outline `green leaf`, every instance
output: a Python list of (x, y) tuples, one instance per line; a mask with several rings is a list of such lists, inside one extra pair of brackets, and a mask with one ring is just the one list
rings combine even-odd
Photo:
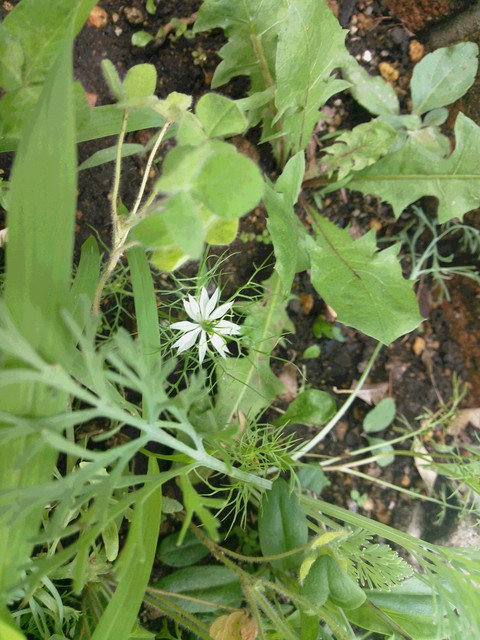
[(143, 30), (139, 30), (132, 34), (131, 41), (132, 45), (143, 48), (144, 47), (155, 39), (151, 34)]
[(459, 112), (455, 125), (456, 146), (452, 154), (445, 159), (424, 149), (413, 138), (409, 138), (404, 146), (397, 151), (388, 155), (370, 167), (355, 175), (349, 184), (350, 188), (379, 196), (391, 204), (397, 217), (409, 205), (425, 195), (437, 197), (439, 201), (438, 216), (439, 222), (443, 223), (477, 207), (479, 202), (478, 189), (478, 182), (480, 178), (480, 157), (478, 153), (480, 142), (480, 128), (471, 120), (463, 114)]
[(306, 489), (312, 491), (318, 495), (320, 495), (325, 487), (331, 484), (321, 466), (316, 463), (310, 463), (298, 469), (297, 476), (299, 481), (303, 489)]
[(319, 357), (321, 353), (321, 349), (320, 345), (316, 344), (313, 344), (305, 349), (302, 355), (302, 359), (315, 359)]
[[(175, 597), (173, 601), (187, 611), (191, 613), (199, 613), (216, 611), (222, 606), (238, 608), (242, 601), (242, 595), (239, 577), (225, 566), (218, 566), (202, 565), (204, 566), (183, 568), (154, 583), (156, 588), (186, 597), (184, 598)], [(196, 600), (211, 601), (211, 605)]]
[(365, 592), (357, 585), (356, 581), (347, 574), (340, 566), (338, 562), (329, 556), (325, 556), (325, 560), (327, 565), (327, 569), (329, 592), (329, 600), (343, 609), (349, 610), (358, 608), (365, 602), (366, 596)]
[(173, 240), (178, 248), (192, 259), (200, 259), (204, 241), (204, 233), (202, 221), (198, 206), (195, 201), (189, 193), (181, 192), (174, 195), (167, 200), (162, 211), (161, 216), (167, 228), (169, 235)]
[(329, 589), (327, 563), (327, 555), (322, 555), (316, 559), (310, 568), (302, 584), (300, 594), (310, 602), (317, 607), (323, 606), (328, 599)]
[(356, 609), (346, 612), (349, 620), (361, 627), (379, 633), (387, 634), (392, 632), (392, 628), (385, 620), (385, 615), (393, 621), (404, 633), (413, 638), (421, 638), (421, 640), (436, 640), (438, 636), (438, 624), (435, 613), (434, 595), (429, 587), (417, 578), (411, 578), (400, 585), (387, 591), (379, 591), (371, 590), (366, 592), (368, 598), (384, 615), (377, 614), (374, 608), (366, 604)]
[[(258, 525), (260, 547), (263, 555), (267, 556), (281, 554), (306, 545), (308, 538), (308, 527), (306, 517), (295, 493), (291, 489), (286, 481), (278, 478), (273, 484), (271, 491), (264, 493), (260, 507)], [(296, 554), (285, 558), (271, 561), (272, 565), (281, 570), (287, 570), (298, 565), (300, 561), (300, 556)]]
[(276, 259), (275, 268), (279, 275), (282, 286), (282, 295), (286, 298), (290, 293), (295, 274), (299, 266), (300, 238), (303, 233), (293, 207), (297, 200), (305, 170), (305, 162), (303, 153), (299, 152), (288, 161), (274, 188), (267, 183), (265, 187), (264, 200), (268, 215), (267, 222), (267, 227), (272, 239)]
[(152, 95), (155, 93), (157, 78), (157, 74), (155, 66), (151, 64), (139, 64), (129, 69), (123, 83), (123, 88), (126, 95), (127, 99), (131, 99), (144, 98)]
[(276, 85), (275, 102), (278, 112), (276, 120), (281, 120), (281, 127), (285, 135), (287, 149), (293, 149), (294, 153), (306, 147), (315, 125), (319, 119), (319, 110), (331, 96), (350, 86), (347, 82), (330, 77), (332, 72), (338, 65), (338, 60), (345, 52), (344, 42), (346, 31), (342, 30), (325, 0), (291, 0), (279, 33), (276, 61)]
[(471, 42), (457, 44), (453, 46), (439, 49), (427, 55), (415, 66), (411, 80), (412, 108), (413, 113), (420, 115), (430, 110), (448, 105), (462, 97), (474, 82), (478, 64), (477, 58), (478, 52), (478, 46)]
[(64, 41), (65, 35), (69, 30), (72, 19), (77, 9), (77, 3), (70, 0), (23, 0), (4, 19), (0, 33), (0, 50), (8, 51), (7, 55), (0, 57), (0, 76), (6, 89), (17, 89), (12, 93), (7, 93), (0, 101), (0, 135), (18, 136), (23, 126), (28, 120), (40, 93), (41, 87), (52, 64)]
[(247, 126), (247, 122), (243, 113), (234, 100), (218, 94), (212, 93), (208, 93), (203, 96), (199, 100), (195, 111), (206, 133), (210, 137), (226, 137), (238, 134), (244, 132)]
[[(117, 147), (116, 145), (97, 151), (79, 165), (78, 170), (81, 171), (87, 169), (93, 168), (100, 165), (115, 161), (117, 152)], [(130, 143), (126, 143), (122, 145), (121, 154), (122, 158), (141, 153), (145, 150), (143, 145)]]
[(352, 130), (339, 135), (334, 144), (324, 150), (331, 158), (326, 159), (332, 171), (338, 171), (338, 180), (341, 180), (353, 171), (359, 171), (373, 164), (388, 152), (397, 138), (397, 132), (388, 124), (379, 120), (372, 121), (356, 126)]
[[(93, 633), (92, 640), (117, 640), (129, 634), (136, 624), (138, 612), (142, 603), (153, 565), (160, 527), (161, 515), (162, 485), (158, 483), (155, 488), (142, 496), (142, 500), (136, 500), (133, 518), (129, 530), (127, 541), (119, 561), (121, 565), (118, 576), (118, 584), (116, 589)], [(158, 475), (158, 465), (155, 458), (149, 458), (148, 469), (148, 476)]]
[(201, 7), (193, 29), (195, 33), (216, 28), (222, 28), (230, 41), (218, 51), (222, 61), (215, 71), (211, 85), (213, 89), (240, 75), (249, 76), (251, 81), (251, 93), (254, 94), (272, 84), (275, 66), (275, 57), (278, 32), (283, 21), (288, 4), (286, 0), (266, 0), (260, 4), (255, 0), (247, 0), (232, 3), (231, 0), (206, 0)]
[(274, 421), (274, 425), (301, 424), (309, 425), (314, 424), (319, 426), (325, 423), (332, 417), (335, 412), (336, 408), (335, 402), (331, 395), (323, 391), (315, 389), (310, 389), (302, 392), (290, 403), (285, 413), (279, 418)]
[(384, 398), (366, 415), (363, 421), (363, 430), (367, 433), (375, 433), (386, 429), (392, 422), (395, 416), (396, 410), (396, 406), (395, 401), (391, 398)]
[(101, 61), (101, 66), (104, 77), (110, 90), (110, 91), (117, 101), (120, 101), (126, 97), (125, 90), (119, 75), (113, 63), (109, 59), (105, 59)]
[[(191, 147), (186, 145), (175, 148), (168, 154), (164, 164), (163, 176), (156, 184), (156, 190), (174, 194), (179, 191), (191, 191), (192, 197), (220, 218), (231, 220), (239, 217), (255, 207), (263, 194), (263, 182), (258, 168), (252, 161), (236, 151), (232, 145), (219, 141), (208, 141), (202, 145)], [(242, 189), (238, 189), (238, 184), (242, 184)]]
[(178, 544), (179, 538), (178, 533), (172, 534), (166, 537), (161, 542), (157, 554), (157, 558), (163, 563), (172, 567), (186, 567), (191, 566), (206, 557), (209, 553), (208, 548), (200, 542), (193, 532), (187, 531), (181, 544)]
[(192, 101), (192, 97), (189, 95), (173, 91), (169, 94), (165, 100), (158, 100), (155, 106), (155, 110), (163, 116), (167, 121), (174, 122), (181, 122), (191, 105)]
[(205, 233), (205, 239), (208, 244), (213, 245), (227, 245), (233, 242), (237, 236), (238, 228), (238, 222), (235, 220), (224, 220), (208, 212), (208, 213), (204, 215)]
[(381, 438), (370, 436), (366, 436), (370, 447), (371, 446), (381, 445), (374, 449), (373, 454), (383, 454), (376, 461), (379, 466), (384, 467), (388, 466), (393, 463), (395, 458), (394, 451), (393, 447), (388, 442)]
[(312, 284), (328, 305), (335, 309), (339, 321), (351, 326), (384, 343), (388, 344), (400, 336), (413, 330), (422, 321), (412, 284), (403, 278), (401, 268), (396, 256), (397, 250), (396, 246), (377, 253), (374, 230), (355, 241), (351, 239), (347, 230), (341, 230), (324, 218), (316, 217), (317, 232), (316, 243), (310, 239), (308, 245), (312, 266)]
[(399, 102), (397, 96), (393, 87), (380, 76), (372, 76), (351, 56), (346, 57), (341, 66), (342, 71), (342, 75), (351, 85), (348, 89), (357, 102), (371, 113), (375, 115), (384, 115), (388, 114), (395, 115), (399, 114), (400, 110)]

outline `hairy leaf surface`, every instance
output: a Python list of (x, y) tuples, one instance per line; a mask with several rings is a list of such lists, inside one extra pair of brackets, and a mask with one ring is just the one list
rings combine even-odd
[(478, 151), (480, 144), (480, 128), (464, 114), (459, 113), (455, 127), (456, 146), (454, 152), (446, 159), (427, 150), (417, 142), (415, 138), (410, 138), (402, 148), (378, 161), (355, 176), (348, 186), (364, 193), (375, 194), (391, 204), (397, 217), (409, 205), (425, 195), (435, 196), (439, 199), (438, 220), (443, 223), (455, 217), (459, 217), (480, 205), (480, 158)]

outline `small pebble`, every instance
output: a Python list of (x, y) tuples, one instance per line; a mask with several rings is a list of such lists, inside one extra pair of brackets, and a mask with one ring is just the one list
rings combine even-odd
[(90, 13), (87, 22), (88, 26), (99, 29), (102, 29), (106, 27), (108, 23), (108, 13), (102, 8), (98, 6), (95, 6)]
[(371, 52), (372, 51), (367, 50), (365, 51), (364, 51), (362, 55), (362, 59), (366, 62), (370, 62), (372, 60), (373, 56)]
[(414, 39), (409, 42), (409, 56), (411, 61), (415, 63), (422, 59), (424, 52), (425, 48), (423, 44), (422, 44), (417, 40)]
[(135, 7), (125, 7), (123, 10), (127, 21), (132, 25), (136, 25), (140, 24), (144, 21), (144, 17), (143, 12), (139, 9)]

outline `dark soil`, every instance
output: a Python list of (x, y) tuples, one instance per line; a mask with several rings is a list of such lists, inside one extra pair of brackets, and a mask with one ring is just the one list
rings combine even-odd
[[(478, 291), (463, 280), (454, 280), (449, 284), (453, 303), (427, 303), (429, 316), (420, 329), (384, 348), (374, 367), (368, 383), (388, 383), (388, 394), (396, 400), (399, 416), (404, 416), (413, 429), (419, 427), (414, 419), (428, 409), (437, 409), (440, 399), (448, 401), (452, 392), (452, 375), (456, 375), (471, 386), (465, 405), (477, 406), (480, 401), (479, 306)], [(157, 94), (164, 97), (173, 90), (193, 95), (196, 100), (208, 90), (213, 71), (218, 62), (216, 52), (224, 41), (221, 33), (204, 34), (191, 39), (170, 37), (142, 48), (131, 46), (131, 36), (141, 28), (153, 34), (174, 17), (186, 18), (199, 9), (200, 0), (161, 0), (155, 16), (148, 15), (141, 0), (105, 0), (99, 4), (107, 13), (107, 24), (103, 27), (85, 26), (77, 40), (75, 51), (75, 74), (97, 105), (112, 102), (100, 69), (102, 59), (110, 58), (122, 76), (133, 65), (143, 62), (154, 63), (158, 72)], [(315, 337), (313, 326), (319, 314), (329, 318), (328, 310), (312, 288), (304, 273), (296, 278), (290, 310), (296, 329), (278, 355), (303, 369), (310, 385), (331, 392), (350, 389), (359, 378), (374, 347), (373, 341), (349, 328), (340, 327), (344, 341)], [(381, 62), (385, 74), (389, 74), (403, 105), (409, 104), (407, 90), (412, 68), (412, 40), (421, 45), (428, 35), (413, 37), (400, 20), (392, 15), (382, 1), (366, 0), (355, 3), (341, 3), (342, 18), (350, 29), (349, 48), (375, 74)], [(77, 247), (94, 231), (107, 246), (110, 238), (109, 197), (112, 181), (112, 164), (81, 172), (79, 186)], [(332, 484), (325, 494), (327, 499), (357, 509), (350, 496), (352, 489), (369, 495), (365, 513), (404, 529), (412, 509), (410, 499), (392, 490), (381, 490), (378, 485), (350, 476), (332, 474)], [(351, 225), (352, 233), (360, 234), (375, 226), (380, 236), (388, 237), (398, 228), (388, 207), (374, 198), (365, 198), (356, 193), (343, 190), (324, 199), (325, 214), (343, 227)], [(225, 267), (226, 282), (231, 290), (246, 282), (258, 266), (270, 262), (271, 246), (251, 238), (260, 235), (266, 226), (264, 212), (258, 208), (241, 222), (241, 235), (230, 249), (233, 255)], [(359, 399), (351, 411), (317, 452), (323, 455), (339, 455), (366, 445), (362, 432), (362, 420), (369, 407)], [(361, 469), (366, 474), (408, 488), (421, 488), (422, 482), (410, 458), (400, 458), (384, 470), (374, 464)], [(368, 119), (368, 115), (347, 96), (333, 100), (329, 107), (331, 129), (350, 127)], [(136, 159), (125, 161), (122, 197), (129, 203), (141, 178), (142, 162)], [(274, 170), (268, 148), (256, 149), (253, 137), (240, 143), (256, 154), (263, 169), (270, 173)], [(78, 155), (81, 162), (98, 148), (112, 145), (112, 139), (82, 144)], [(302, 360), (303, 350), (316, 343), (322, 350), (319, 360)], [(246, 83), (240, 81), (226, 88), (230, 95), (241, 95)], [(144, 140), (148, 132), (129, 135), (129, 141)], [(347, 397), (338, 393), (338, 405)], [(478, 225), (478, 211), (472, 219)], [(430, 291), (430, 298), (434, 300), (436, 291)]]

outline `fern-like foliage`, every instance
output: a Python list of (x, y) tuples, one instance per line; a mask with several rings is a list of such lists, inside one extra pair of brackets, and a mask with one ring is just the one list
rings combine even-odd
[(371, 589), (389, 590), (413, 575), (412, 567), (387, 544), (372, 543), (373, 536), (364, 530), (359, 528), (353, 530), (349, 536), (341, 542), (341, 547), (346, 554), (350, 568), (364, 587)]

